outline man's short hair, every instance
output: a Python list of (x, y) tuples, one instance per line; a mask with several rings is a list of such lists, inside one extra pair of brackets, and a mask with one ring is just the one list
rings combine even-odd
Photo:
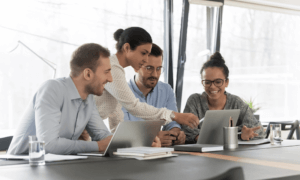
[(110, 51), (106, 48), (105, 48), (98, 44), (92, 43), (87, 43), (89, 44), (84, 44), (77, 49), (75, 51), (72, 55), (72, 58), (70, 62), (70, 67), (71, 71), (70, 75), (73, 77), (77, 77), (85, 68), (88, 68), (95, 72), (99, 64), (98, 60), (100, 56), (105, 58), (110, 56)]
[(163, 56), (163, 50), (157, 45), (153, 43), (152, 44), (152, 48), (150, 54), (151, 55), (156, 57)]

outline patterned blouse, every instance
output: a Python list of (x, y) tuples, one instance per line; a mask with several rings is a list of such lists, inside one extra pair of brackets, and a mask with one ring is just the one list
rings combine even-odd
[(127, 81), (126, 81), (124, 68), (120, 65), (116, 55), (112, 55), (110, 58), (111, 67), (111, 71), (113, 82), (110, 82), (105, 85), (105, 90), (101, 96), (94, 96), (95, 102), (97, 106), (100, 116), (103, 119), (109, 118), (109, 124), (111, 130), (113, 133), (118, 124), (124, 120), (124, 115), (122, 110), (122, 106), (131, 114), (139, 118), (147, 120), (166, 120), (166, 124), (170, 123), (172, 120), (170, 117), (172, 111), (165, 108), (161, 108), (159, 109), (145, 103), (140, 102), (135, 96), (128, 85)]
[[(256, 138), (264, 138), (265, 134), (261, 125), (260, 121), (255, 118), (252, 111), (248, 105), (240, 98), (239, 97), (226, 92), (225, 93), (227, 97), (226, 103), (224, 109), (240, 109), (240, 114), (237, 122), (238, 130), (240, 132), (243, 126), (244, 125), (249, 128), (255, 127), (257, 126), (261, 126), (261, 128), (255, 132), (259, 134)], [(201, 94), (197, 94), (199, 93), (192, 94), (188, 99), (184, 110), (184, 113), (192, 113), (197, 116), (200, 119), (204, 118), (206, 111), (209, 110), (207, 99), (207, 95), (205, 91)], [(182, 130), (185, 132), (186, 136), (186, 143), (196, 143), (195, 139), (199, 134), (199, 132), (201, 129), (202, 122), (198, 126), (198, 128), (192, 129), (188, 126), (182, 125)]]

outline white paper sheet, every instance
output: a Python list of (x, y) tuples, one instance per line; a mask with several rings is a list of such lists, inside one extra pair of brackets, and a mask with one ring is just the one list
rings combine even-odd
[(84, 156), (68, 155), (62, 155), (50, 154), (46, 154), (45, 158), (46, 162), (51, 162), (60, 161), (71, 160), (86, 159), (88, 158), (88, 156)]
[[(70, 160), (87, 159), (87, 156), (83, 156), (69, 155), (62, 155), (50, 154), (46, 154), (45, 157), (45, 161), (48, 162), (52, 162), (61, 161)], [(29, 156), (23, 155), (0, 155), (0, 159), (6, 159), (23, 160), (29, 160)]]
[(268, 139), (255, 139), (257, 140), (242, 141), (240, 141), (239, 139), (238, 144), (245, 145), (256, 145), (269, 143), (271, 141)]

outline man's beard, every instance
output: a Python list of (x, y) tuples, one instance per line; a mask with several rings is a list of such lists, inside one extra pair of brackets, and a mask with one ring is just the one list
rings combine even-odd
[(101, 94), (99, 94), (100, 88), (101, 90), (101, 86), (100, 84), (96, 84), (94, 80), (93, 82), (85, 86), (85, 91), (86, 93), (95, 95), (100, 96), (101, 96), (103, 92), (102, 90)]
[(94, 94), (94, 92), (95, 94), (94, 89), (91, 84), (89, 84), (85, 86), (85, 92), (88, 94)]
[[(146, 88), (154, 88), (156, 85), (158, 81), (159, 80), (155, 77), (150, 77), (146, 79), (143, 79), (143, 83)], [(147, 80), (156, 80), (156, 83), (155, 81), (153, 85), (152, 83), (147, 84)]]

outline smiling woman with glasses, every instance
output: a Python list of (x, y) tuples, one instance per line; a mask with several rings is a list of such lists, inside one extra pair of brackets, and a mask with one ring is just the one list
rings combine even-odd
[[(225, 91), (229, 84), (229, 70), (222, 56), (218, 51), (212, 55), (208, 61), (204, 63), (200, 71), (202, 81), (201, 82), (205, 90), (202, 94), (197, 93), (193, 94), (188, 98), (186, 106), (184, 110), (185, 113), (192, 113), (196, 115), (199, 119), (203, 119), (207, 110), (239, 109), (240, 109), (240, 114), (236, 126), (238, 126), (241, 133), (238, 138), (242, 140), (247, 140), (255, 138), (264, 138), (264, 134), (263, 129), (260, 122), (254, 116), (252, 111), (246, 103), (240, 98)], [(182, 128), (186, 134), (186, 143), (196, 143), (198, 139), (202, 123), (199, 123), (198, 128), (192, 129), (183, 125)]]

